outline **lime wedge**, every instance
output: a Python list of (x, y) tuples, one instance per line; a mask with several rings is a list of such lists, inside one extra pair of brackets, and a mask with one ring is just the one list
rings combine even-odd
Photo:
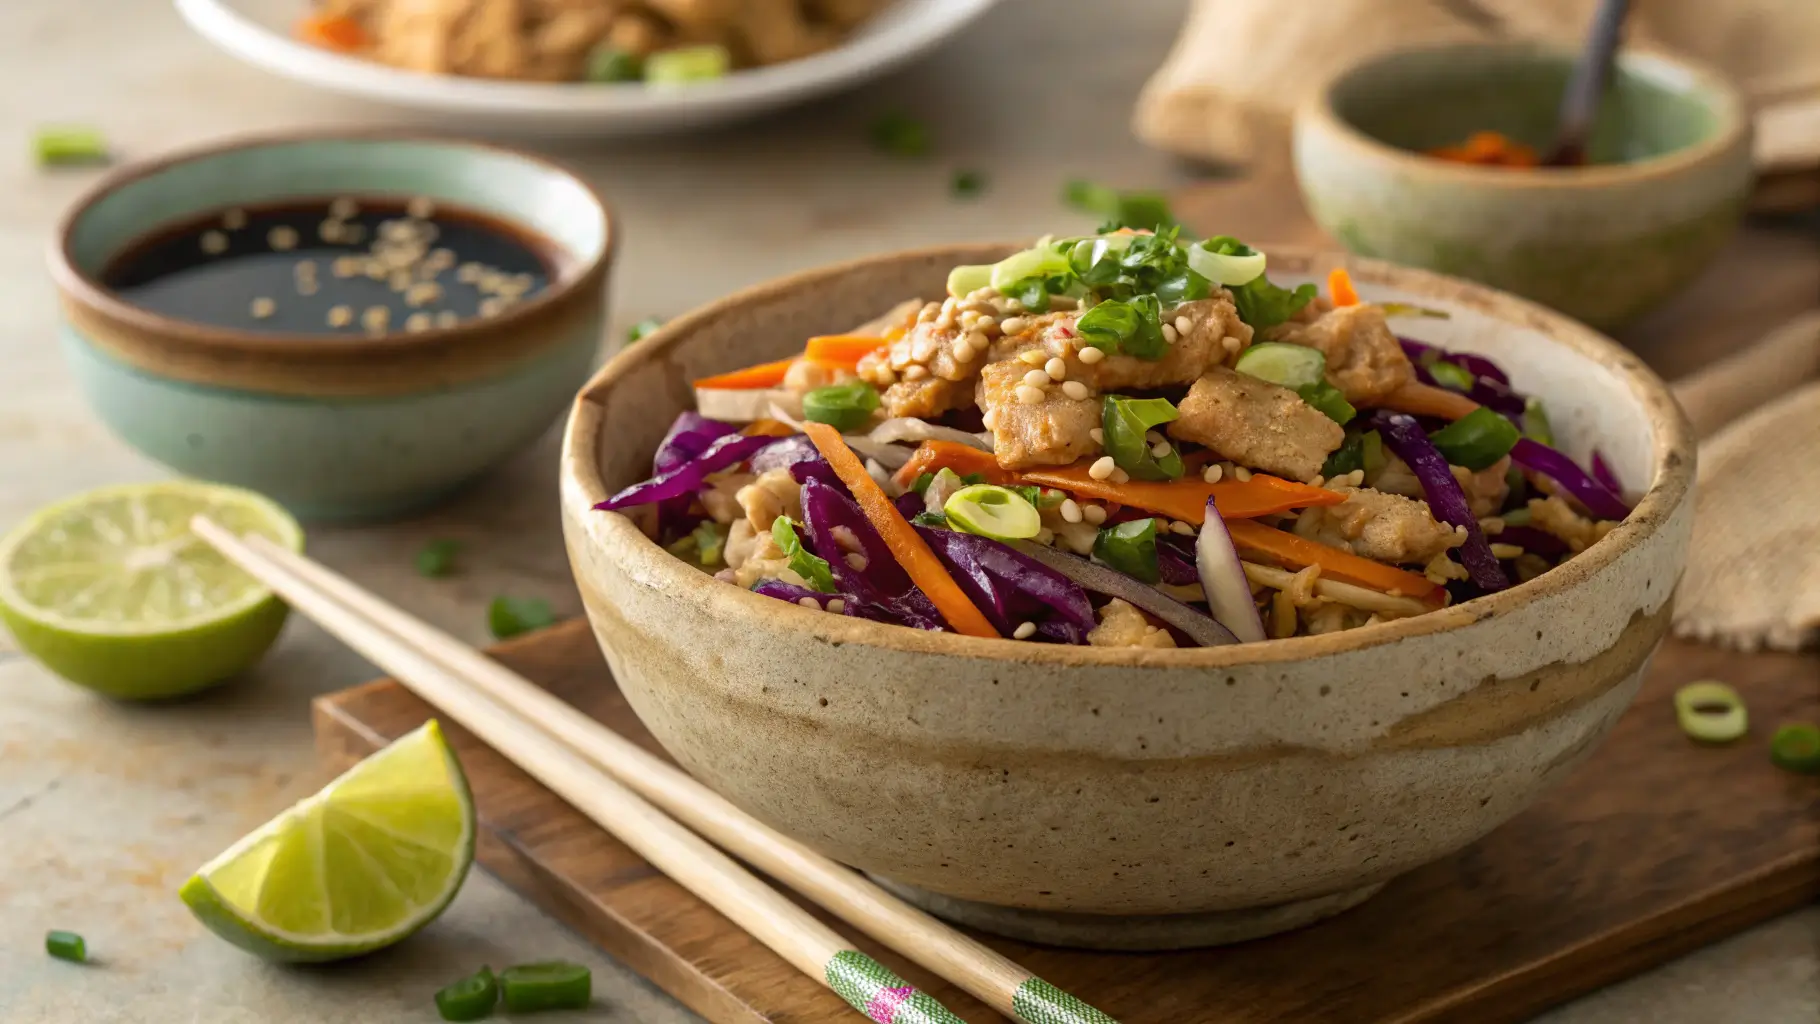
[(102, 488), (41, 509), (0, 540), (0, 617), (25, 651), (65, 678), (118, 699), (153, 699), (191, 693), (226, 679), (256, 662), (277, 636), (288, 611), (284, 603), (190, 532), (188, 522), (202, 512), (238, 533), (258, 533), (292, 549), (302, 550), (302, 529), (282, 508), (257, 493), (187, 480)]
[(318, 793), (293, 806), (203, 866), (182, 887), (179, 895), (203, 924), (228, 941), (268, 960), (314, 962), (361, 955), (395, 943), (436, 918), (456, 895), (472, 862), (475, 831), (473, 806), (462, 769), (434, 719), (353, 767)]

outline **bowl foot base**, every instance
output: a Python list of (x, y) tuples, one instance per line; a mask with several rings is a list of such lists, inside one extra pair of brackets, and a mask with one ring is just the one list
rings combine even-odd
[(872, 880), (914, 905), (946, 920), (987, 932), (1043, 945), (1122, 951), (1160, 951), (1237, 943), (1303, 927), (1353, 908), (1383, 889), (1382, 883), (1290, 903), (1228, 911), (1158, 915), (1108, 915), (1030, 910), (953, 898), (871, 874)]

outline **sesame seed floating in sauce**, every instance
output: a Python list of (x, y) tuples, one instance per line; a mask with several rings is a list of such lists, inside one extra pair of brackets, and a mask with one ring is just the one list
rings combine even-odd
[(229, 244), (227, 236), (220, 231), (210, 230), (203, 233), (200, 240), (200, 246), (205, 253), (215, 255), (225, 252)]
[(405, 293), (405, 300), (407, 304), (414, 307), (426, 305), (440, 298), (442, 294), (442, 289), (434, 283), (425, 282), (412, 285)]
[(321, 222), (318, 229), (319, 238), (324, 242), (333, 243), (339, 242), (343, 239), (346, 226), (341, 220), (329, 219)]
[(222, 218), (222, 226), (230, 231), (242, 229), (247, 223), (247, 215), (243, 209), (236, 207), (225, 211)]
[(433, 201), (427, 197), (419, 196), (411, 199), (407, 204), (406, 210), (410, 216), (421, 220), (427, 220), (435, 214), (435, 206)]
[(273, 228), (268, 234), (267, 241), (271, 248), (277, 251), (288, 251), (295, 248), (299, 240), (298, 232), (293, 228), (281, 225)]
[(478, 316), (487, 317), (495, 316), (503, 312), (507, 304), (506, 300), (498, 297), (490, 297), (481, 301), (478, 308)]
[(354, 320), (354, 313), (351, 307), (346, 305), (336, 305), (329, 310), (327, 316), (327, 322), (329, 326), (339, 328), (348, 326)]
[(252, 300), (250, 308), (251, 314), (255, 319), (266, 319), (272, 316), (276, 310), (276, 301), (268, 297), (259, 297)]
[(459, 322), (459, 315), (451, 310), (443, 310), (435, 313), (435, 325), (440, 328), (448, 328), (456, 326)]
[(485, 269), (477, 262), (467, 262), (461, 264), (456, 271), (456, 281), (467, 284), (476, 284), (485, 273)]
[(340, 197), (330, 202), (329, 211), (333, 218), (341, 220), (349, 220), (356, 216), (359, 211), (358, 204), (352, 198)]
[(371, 333), (383, 333), (389, 324), (390, 310), (383, 306), (373, 306), (364, 311), (361, 318), (363, 326)]
[(405, 319), (404, 327), (407, 332), (419, 332), (429, 330), (433, 322), (430, 313), (420, 311), (412, 314)]

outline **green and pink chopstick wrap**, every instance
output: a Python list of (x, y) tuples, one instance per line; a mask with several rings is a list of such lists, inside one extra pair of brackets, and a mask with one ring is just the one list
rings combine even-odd
[[(838, 953), (826, 964), (826, 979), (830, 987), (853, 1007), (878, 1024), (966, 1024), (960, 1018), (877, 961), (857, 951), (848, 950)], [(1118, 1024), (1116, 1020), (1045, 981), (1032, 977), (1017, 988), (1013, 1000), (1015, 1012), (1027, 1024)]]

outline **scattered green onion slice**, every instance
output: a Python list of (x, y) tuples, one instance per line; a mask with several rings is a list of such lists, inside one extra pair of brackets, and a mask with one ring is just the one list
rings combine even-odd
[(1025, 249), (1004, 259), (992, 266), (990, 283), (992, 287), (1008, 294), (1012, 286), (1025, 280), (1072, 273), (1072, 268), (1067, 255), (1047, 246)]
[(1507, 418), (1487, 408), (1481, 407), (1430, 435), (1430, 439), (1449, 463), (1477, 472), (1492, 465), (1509, 454), (1521, 436), (1516, 426)]
[(1232, 366), (1235, 370), (1292, 390), (1324, 382), (1326, 358), (1321, 350), (1306, 346), (1275, 342), (1265, 342), (1249, 347)]
[(951, 180), (951, 193), (955, 196), (961, 198), (974, 198), (984, 191), (986, 184), (986, 178), (982, 172), (964, 169), (955, 171)]
[(600, 47), (589, 55), (585, 77), (589, 82), (610, 83), (637, 81), (643, 77), (642, 63), (635, 54), (610, 47)]
[(1267, 262), (1266, 255), (1228, 236), (1219, 236), (1189, 247), (1187, 251), (1187, 262), (1192, 269), (1214, 283), (1230, 287), (1243, 286), (1264, 275)]
[(1532, 513), (1528, 507), (1520, 507), (1500, 514), (1499, 518), (1508, 526), (1527, 526), (1531, 524)]
[(46, 933), (45, 941), (46, 953), (55, 958), (76, 963), (87, 963), (85, 939), (79, 934), (69, 931), (53, 930)]
[(909, 489), (919, 495), (924, 494), (935, 478), (934, 474), (927, 472), (923, 472), (914, 480)]
[(859, 428), (868, 422), (881, 403), (877, 391), (864, 381), (854, 380), (809, 391), (803, 397), (803, 415), (806, 420), (827, 424), (845, 432)]
[(980, 289), (991, 287), (993, 267), (989, 265), (961, 265), (952, 269), (947, 280), (947, 291), (951, 297), (962, 298)]
[(475, 974), (436, 991), (434, 1000), (440, 1016), (444, 1021), (468, 1022), (481, 1020), (491, 1016), (499, 998), (499, 984), (489, 967), (484, 966)]
[(1388, 463), (1381, 435), (1375, 430), (1365, 432), (1362, 438), (1361, 453), (1361, 467), (1367, 480), (1375, 479)]
[(727, 537), (727, 528), (711, 520), (705, 520), (692, 531), (691, 538), (695, 543), (695, 553), (700, 565), (704, 567), (711, 567), (721, 563), (724, 556), (724, 548)]
[(556, 619), (548, 602), (540, 598), (520, 598), (508, 596), (498, 596), (491, 601), (488, 608), (488, 624), (491, 634), (497, 639), (503, 640), (552, 625)]
[(1771, 761), (1779, 767), (1796, 773), (1820, 775), (1820, 728), (1808, 723), (1790, 723), (1778, 728), (1771, 740)]
[(950, 496), (942, 507), (949, 523), (960, 530), (997, 540), (1015, 540), (1035, 537), (1042, 529), (1041, 518), (1034, 504), (1010, 488), (987, 484), (979, 484), (966, 487)]
[(53, 166), (107, 162), (109, 153), (105, 139), (99, 131), (91, 127), (73, 126), (47, 126), (39, 129), (34, 138), (35, 156), (40, 165)]
[(1166, 199), (1157, 193), (1139, 191), (1122, 193), (1110, 187), (1083, 180), (1071, 180), (1064, 186), (1063, 199), (1070, 206), (1105, 219), (1109, 228), (1130, 228), (1136, 230), (1155, 230), (1172, 226), (1176, 223)]
[(873, 143), (888, 153), (902, 157), (918, 157), (926, 155), (931, 150), (931, 132), (925, 123), (900, 111), (893, 111), (881, 115), (872, 123), (870, 131)]
[(1347, 400), (1341, 390), (1325, 380), (1321, 380), (1297, 389), (1298, 394), (1306, 403), (1342, 426), (1349, 422), (1355, 417), (1357, 410)]
[(1527, 398), (1524, 411), (1522, 415), (1523, 435), (1539, 443), (1551, 446), (1555, 444), (1552, 428), (1546, 409), (1540, 399), (1532, 396)]
[(660, 328), (664, 322), (660, 319), (653, 317), (644, 319), (633, 325), (628, 331), (628, 343), (634, 343), (640, 341)]
[(1155, 518), (1133, 520), (1102, 528), (1098, 532), (1093, 549), (1093, 556), (1107, 566), (1142, 582), (1154, 584), (1161, 580), (1156, 538), (1157, 531)]
[(460, 546), (458, 541), (444, 539), (430, 540), (420, 549), (415, 558), (415, 568), (419, 575), (430, 578), (446, 576), (453, 570), (455, 558)]
[(1693, 739), (1708, 743), (1727, 743), (1742, 737), (1748, 730), (1748, 715), (1743, 701), (1733, 688), (1721, 682), (1706, 680), (1689, 684), (1676, 691), (1674, 700), (1678, 721), (1683, 731)]
[(523, 1013), (547, 1010), (585, 1008), (591, 1000), (591, 972), (584, 966), (565, 962), (554, 961), (520, 965), (507, 968), (498, 976), (505, 1007), (509, 1013)]
[(788, 559), (788, 568), (802, 578), (811, 589), (824, 593), (834, 593), (835, 588), (831, 567), (827, 561), (815, 555), (803, 546), (792, 521), (786, 515), (780, 515), (774, 520), (771, 531), (773, 541)]
[(1178, 419), (1179, 411), (1164, 398), (1136, 399), (1118, 395), (1105, 395), (1102, 400), (1102, 432), (1104, 448), (1116, 465), (1137, 480), (1158, 481), (1179, 479), (1186, 472), (1179, 451), (1172, 445), (1166, 454), (1156, 456), (1147, 435), (1151, 429)]
[(646, 58), (644, 72), (646, 81), (658, 85), (677, 85), (722, 78), (729, 72), (731, 64), (730, 55), (725, 47), (711, 44), (685, 47), (656, 52)]
[(1448, 389), (1464, 393), (1471, 391), (1475, 383), (1475, 378), (1472, 372), (1457, 364), (1443, 360), (1436, 359), (1425, 363), (1425, 368), (1438, 384)]
[(915, 515), (910, 521), (915, 525), (936, 528), (949, 528), (950, 525), (947, 518), (943, 513), (925, 511)]
[(1171, 350), (1161, 331), (1161, 306), (1156, 294), (1135, 295), (1128, 300), (1107, 300), (1096, 305), (1076, 320), (1075, 329), (1087, 344), (1112, 354), (1125, 354), (1151, 361), (1160, 360)]
[(1451, 319), (1451, 314), (1447, 311), (1400, 302), (1386, 302), (1379, 305), (1387, 317), (1408, 316), (1437, 319)]

